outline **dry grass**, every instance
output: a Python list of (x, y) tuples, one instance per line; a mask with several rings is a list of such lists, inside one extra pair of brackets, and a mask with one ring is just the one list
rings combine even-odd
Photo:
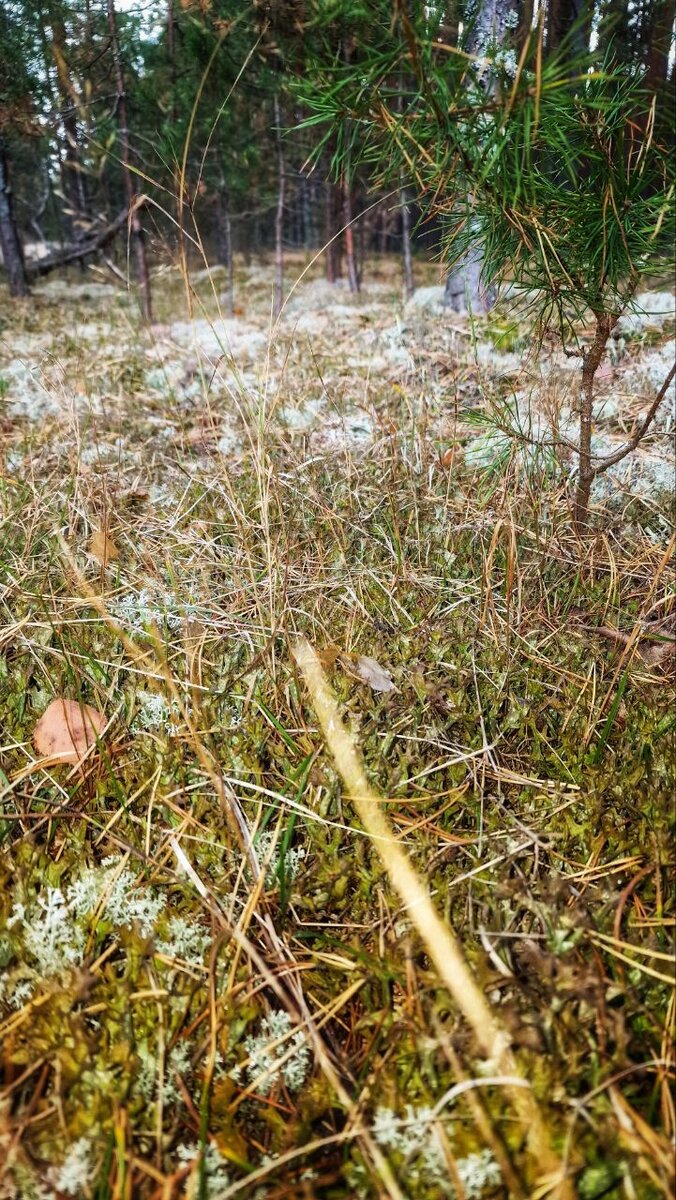
[[(584, 1198), (669, 1196), (671, 1182), (674, 922), (671, 828), (673, 775), (672, 564), (668, 509), (658, 498), (627, 495), (598, 516), (597, 531), (584, 545), (572, 534), (564, 477), (554, 463), (514, 452), (479, 474), (464, 464), (463, 444), (517, 383), (511, 359), (476, 365), (466, 325), (416, 315), (397, 331), (398, 267), (374, 263), (371, 288), (357, 304), (341, 294), (335, 310), (313, 267), (270, 337), (268, 268), (238, 264), (239, 318), (200, 348), (171, 323), (187, 319), (180, 277), (168, 269), (156, 285), (161, 326), (143, 334), (131, 308), (104, 295), (75, 302), (45, 295), (22, 311), (3, 302), (4, 453), (0, 657), (3, 1090), (0, 1124), (6, 1196), (491, 1197), (578, 1194)], [(468, 976), (510, 1044), (508, 1077), (464, 1018), (433, 931), (430, 945), (384, 868), (363, 806), (353, 815), (290, 650), (301, 634), (315, 646), (387, 819), (387, 844), (426, 886), (427, 915), (455, 930)], [(32, 727), (54, 695), (85, 700), (109, 717), (104, 749), (77, 768), (42, 765), (31, 746)], [(557, 1163), (549, 1168), (530, 1154), (516, 1091), (539, 1113)], [(218, 308), (211, 281), (198, 278), (190, 303), (205, 340)], [(358, 678), (357, 656), (372, 656), (390, 672), (397, 688), (381, 696)], [(552, 405), (569, 378), (555, 364), (539, 402)], [(101, 530), (119, 554), (104, 565), (86, 551)], [(518, 341), (525, 333), (506, 324), (478, 331), (480, 340)], [(645, 353), (648, 336), (628, 347), (631, 363)]]

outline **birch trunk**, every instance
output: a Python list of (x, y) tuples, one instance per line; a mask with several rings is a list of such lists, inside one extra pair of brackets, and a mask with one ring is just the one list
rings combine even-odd
[[(495, 302), (495, 291), (483, 287), (481, 278), (483, 259), (480, 247), (476, 246), (467, 251), (454, 266), (447, 277), (444, 301), (445, 306), (456, 312), (470, 311), (476, 314), (487, 313)], [(512, 0), (480, 0), (468, 17), (472, 23), (465, 48), (468, 53), (480, 57), (490, 49), (503, 43), (508, 26), (507, 17), (513, 7)], [(493, 89), (490, 79), (490, 70), (484, 76), (486, 92), (490, 93)]]

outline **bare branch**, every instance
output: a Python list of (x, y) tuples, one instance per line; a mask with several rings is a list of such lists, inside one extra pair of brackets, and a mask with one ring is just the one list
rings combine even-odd
[(593, 466), (592, 479), (620, 461), (636, 448), (644, 437), (656, 415), (657, 411), (669, 388), (676, 374), (676, 364), (671, 369), (653, 402), (643, 422), (625, 445)]

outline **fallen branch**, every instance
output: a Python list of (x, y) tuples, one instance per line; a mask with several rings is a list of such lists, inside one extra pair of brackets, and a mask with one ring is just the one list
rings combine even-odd
[(59, 268), (81, 260), (102, 249), (111, 241), (129, 221), (134, 212), (145, 202), (145, 197), (139, 197), (133, 207), (127, 207), (110, 223), (102, 228), (94, 235), (78, 243), (67, 247), (63, 250), (35, 261), (26, 263), (26, 272), (29, 277), (39, 277)]

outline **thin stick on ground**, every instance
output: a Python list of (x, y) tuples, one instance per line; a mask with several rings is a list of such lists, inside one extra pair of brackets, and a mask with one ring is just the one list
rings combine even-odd
[(574, 1191), (550, 1145), (544, 1121), (531, 1091), (525, 1088), (509, 1043), (509, 1036), (492, 1010), (470, 971), (454, 933), (436, 911), (426, 887), (397, 839), (381, 807), (380, 798), (367, 781), (363, 763), (354, 742), (341, 718), (336, 699), (329, 685), (318, 657), (308, 641), (302, 638), (293, 649), (294, 657), (302, 673), (327, 742), (354, 806), (414, 924), (439, 974), (474, 1033), (482, 1053), (496, 1065), (498, 1071), (514, 1080), (507, 1090), (514, 1108), (525, 1127), (528, 1146), (542, 1175), (547, 1177), (549, 1193), (561, 1200), (572, 1200)]

